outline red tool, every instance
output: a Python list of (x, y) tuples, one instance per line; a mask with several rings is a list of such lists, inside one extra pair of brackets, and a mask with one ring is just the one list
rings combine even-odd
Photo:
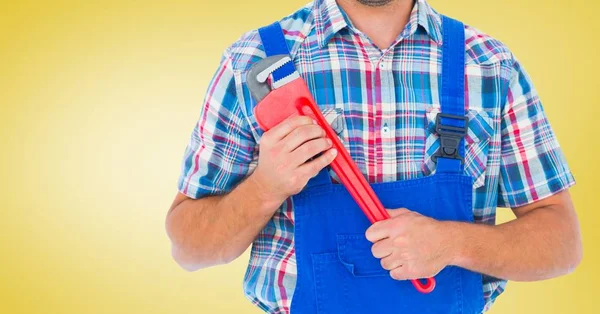
[[(332, 140), (333, 146), (338, 151), (338, 155), (330, 165), (371, 223), (391, 218), (371, 187), (364, 177), (335, 133), (321, 112), (304, 81), (297, 72), (277, 81), (272, 81), (270, 87), (267, 81), (271, 74), (286, 63), (291, 61), (288, 55), (275, 55), (264, 59), (254, 64), (247, 76), (247, 81), (251, 94), (259, 102), (254, 111), (256, 119), (260, 127), (266, 131), (292, 116), (303, 115), (311, 117), (324, 129), (328, 138)], [(435, 278), (426, 278), (425, 283), (420, 280), (411, 280), (416, 289), (423, 293), (430, 293), (435, 287)]]

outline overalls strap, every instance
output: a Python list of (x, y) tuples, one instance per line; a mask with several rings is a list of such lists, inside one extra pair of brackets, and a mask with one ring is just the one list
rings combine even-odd
[[(290, 55), (290, 54), (284, 34), (279, 22), (274, 22), (273, 24), (263, 27), (258, 30), (266, 56), (269, 57), (275, 55)], [(295, 68), (292, 62), (288, 62), (284, 65), (273, 72), (273, 79), (276, 81), (294, 73), (295, 72)]]
[(454, 158), (443, 157), (444, 155), (437, 157), (436, 173), (460, 173), (463, 171), (464, 147), (464, 136), (466, 135), (467, 121), (465, 114), (465, 42), (464, 25), (460, 22), (442, 15), (443, 34), (442, 53), (442, 78), (440, 94), (441, 110), (442, 114), (438, 114), (436, 121), (436, 130), (440, 138), (440, 151), (448, 150), (447, 155), (454, 153)]

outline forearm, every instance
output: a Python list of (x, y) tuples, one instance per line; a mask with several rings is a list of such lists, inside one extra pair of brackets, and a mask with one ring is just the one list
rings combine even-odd
[(250, 175), (250, 177), (224, 196), (212, 196), (194, 200), (189, 198), (173, 208), (169, 213), (167, 219), (167, 231), (172, 242), (172, 252), (175, 259), (183, 268), (191, 271), (232, 261), (245, 251), (272, 216), (281, 203), (276, 201), (266, 201), (260, 194), (260, 188)]
[(496, 226), (449, 222), (450, 232), (454, 240), (453, 251), (453, 264), (467, 269), (503, 279), (519, 281), (531, 281), (547, 279), (562, 275), (571, 272), (577, 265), (581, 259), (581, 247), (576, 215), (571, 211), (566, 211), (558, 205), (552, 205), (534, 210), (512, 221)]

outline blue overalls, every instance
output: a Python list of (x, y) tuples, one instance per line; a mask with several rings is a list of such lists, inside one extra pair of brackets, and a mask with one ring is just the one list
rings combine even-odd
[[(484, 306), (481, 275), (455, 266), (446, 267), (435, 278), (437, 282), (435, 290), (429, 294), (418, 293), (410, 281), (395, 281), (380, 264), (380, 260), (372, 256), (371, 243), (365, 239), (365, 231), (371, 225), (343, 185), (332, 183), (327, 167), (310, 181), (302, 192), (294, 196), (295, 224), (294, 236), (297, 267), (297, 281), (292, 300), (291, 313), (470, 313), (481, 313)], [(438, 114), (436, 126), (441, 148), (437, 155), (437, 169), (434, 175), (411, 180), (372, 184), (374, 190), (386, 208), (392, 209), (404, 207), (435, 219), (473, 222), (472, 203), (472, 178), (464, 173), (461, 157), (464, 156), (464, 137), (466, 130), (464, 95), (464, 70), (465, 40), (463, 24), (443, 16), (443, 52), (442, 81), (440, 93), (442, 114)], [(279, 24), (275, 23), (259, 30), (267, 56), (289, 52)], [(294, 70), (293, 65), (290, 63), (273, 74), (279, 78)]]

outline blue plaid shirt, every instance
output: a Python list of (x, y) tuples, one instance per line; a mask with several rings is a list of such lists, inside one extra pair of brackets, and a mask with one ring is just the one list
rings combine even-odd
[[(372, 183), (413, 179), (432, 174), (436, 170), (431, 158), (440, 142), (434, 130), (435, 115), (440, 111), (438, 87), (440, 81), (442, 33), (440, 16), (423, 0), (417, 0), (407, 25), (394, 44), (382, 51), (356, 28), (333, 0), (316, 0), (280, 21), (295, 64), (322, 110), (339, 114), (344, 127), (339, 136), (367, 179)], [(518, 207), (548, 197), (573, 185), (574, 180), (544, 112), (538, 95), (523, 67), (504, 44), (472, 27), (466, 25), (466, 110), (469, 119), (465, 153), (465, 171), (473, 177), (473, 214), (477, 223), (495, 224), (496, 207)], [(228, 193), (257, 166), (258, 146), (262, 133), (253, 115), (254, 101), (250, 96), (246, 81), (246, 73), (251, 65), (265, 56), (257, 30), (245, 34), (224, 52), (220, 65), (208, 89), (198, 122), (194, 129), (184, 157), (178, 186), (180, 192), (192, 198)], [(296, 269), (294, 250), (294, 213), (292, 201), (288, 200), (276, 212), (271, 220), (254, 241), (244, 283), (245, 296), (268, 313), (288, 313), (295, 285)], [(483, 286), (487, 310), (498, 295), (504, 291), (506, 281), (485, 276)]]

